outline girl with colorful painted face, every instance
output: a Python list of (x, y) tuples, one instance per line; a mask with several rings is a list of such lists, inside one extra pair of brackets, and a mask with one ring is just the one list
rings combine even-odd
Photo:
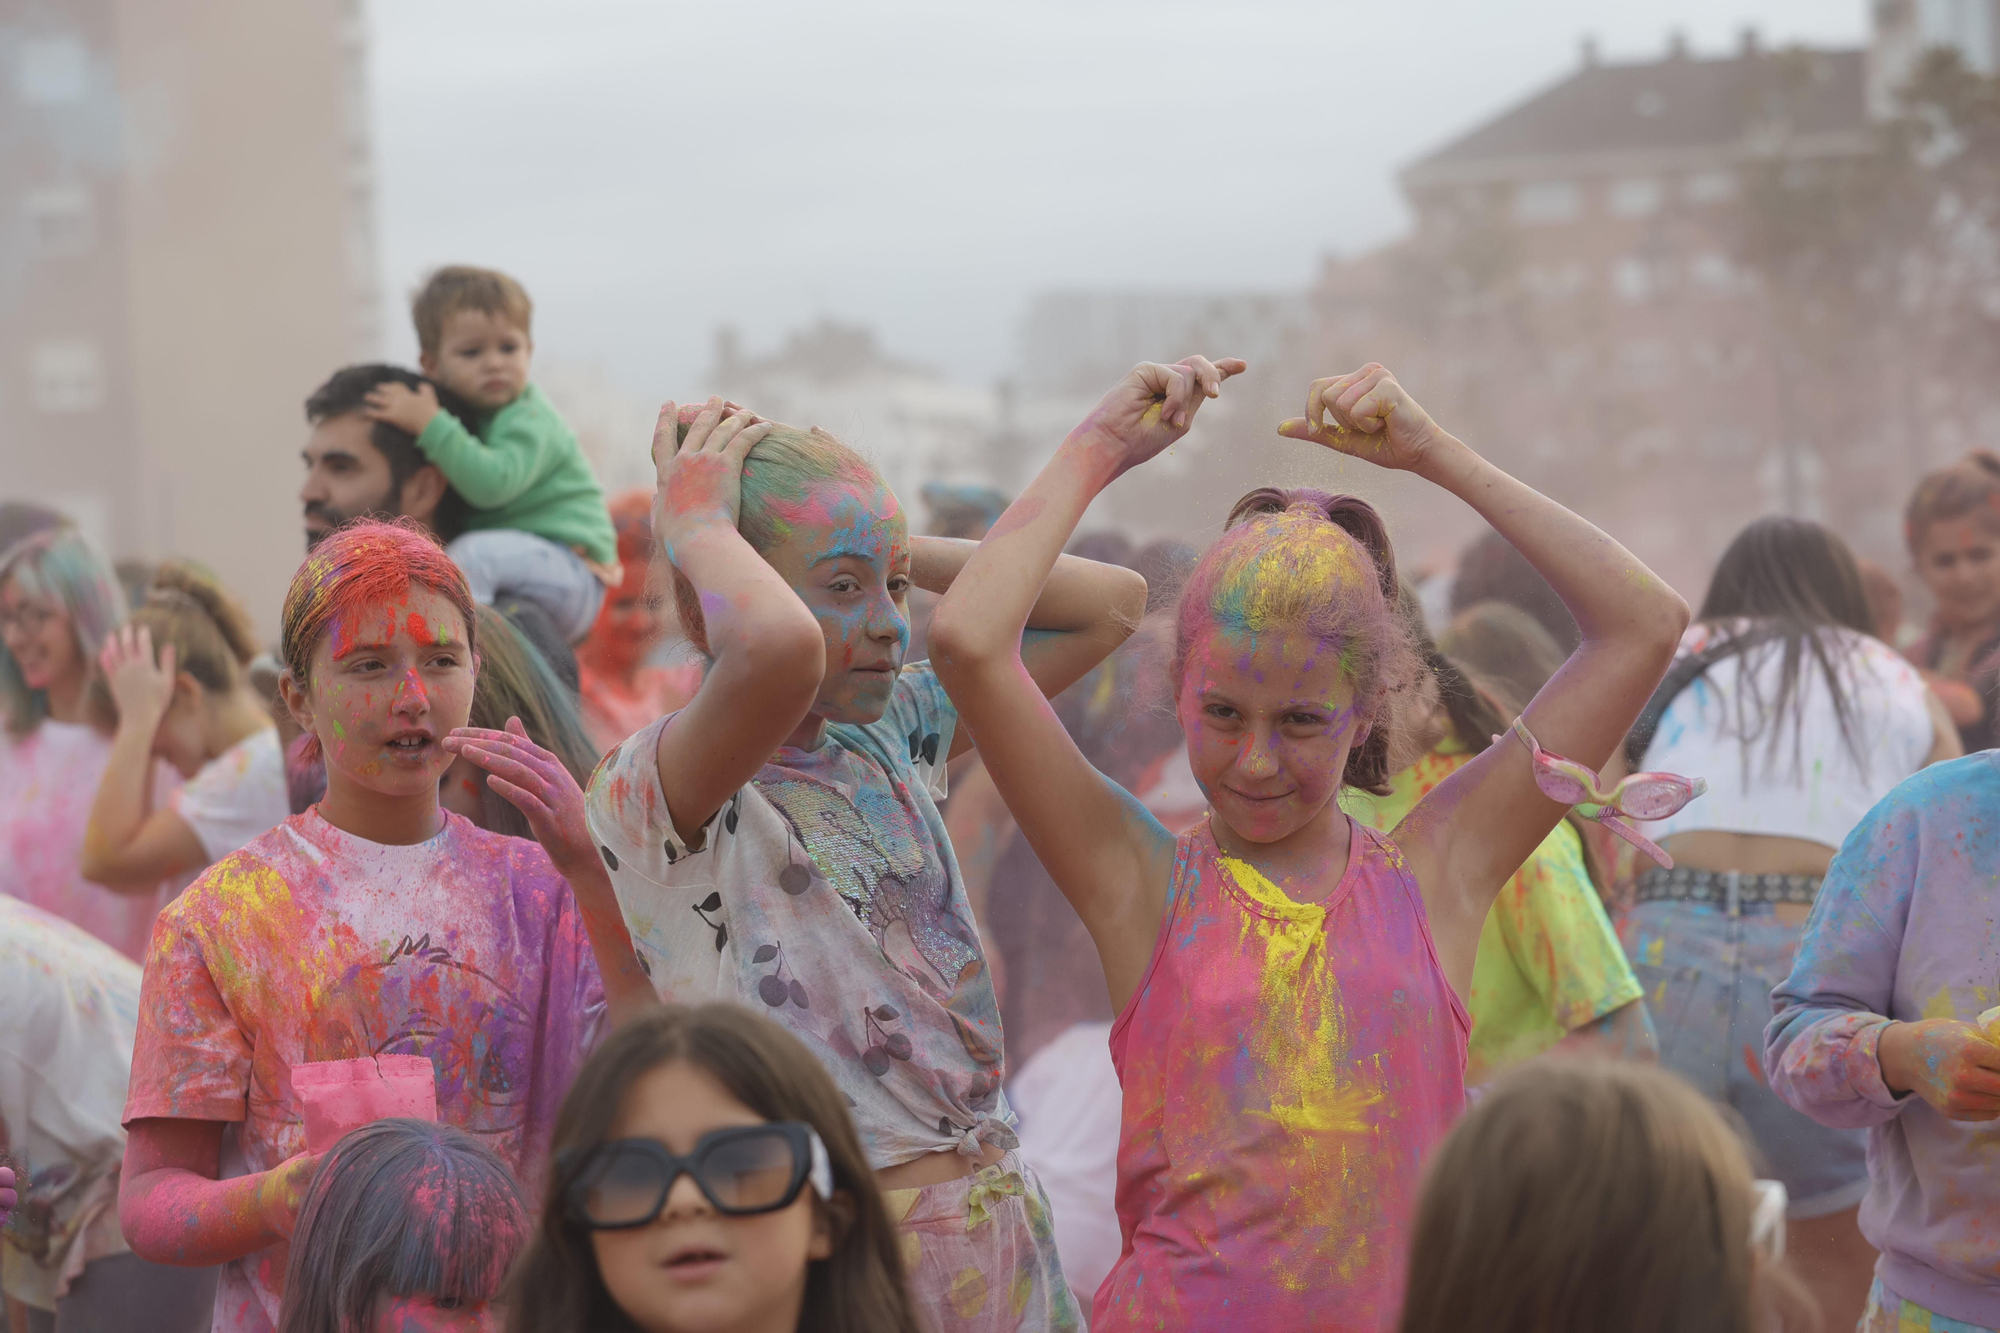
[(610, 748), (659, 717), (683, 706), (698, 688), (702, 674), (700, 662), (682, 661), (669, 667), (648, 661), (677, 624), (655, 595), (664, 590), (652, 561), (655, 550), (650, 515), (653, 492), (636, 490), (614, 497), (609, 506), (617, 536), (622, 582), (610, 591), (589, 636), (577, 647), (581, 712), (592, 741), (601, 749)]
[[(258, 650), (249, 616), (213, 578), (190, 566), (169, 563), (157, 572), (142, 604), (102, 651), (91, 703), (115, 729), (112, 758), (97, 792), (83, 851), (83, 872), (95, 882), (124, 890), (150, 891), (161, 879), (207, 866), (282, 821), (289, 812), (282, 751), (272, 717), (247, 671)], [(154, 759), (167, 760), (190, 784), (148, 811), (148, 786)]]
[[(628, 738), (599, 767), (589, 796), (590, 823), (653, 989), (669, 1002), (732, 998), (771, 1014), (808, 1044), (850, 1100), (867, 1154), (904, 1228), (913, 1291), (929, 1322), (948, 1330), (1073, 1328), (1081, 1316), (1059, 1269), (1043, 1191), (1018, 1152), (1007, 1100), (998, 1007), (977, 926), (936, 803), (947, 794), (947, 762), (973, 745), (929, 663), (907, 663), (909, 588), (947, 589), (975, 545), (910, 535), (902, 508), (871, 466), (829, 434), (774, 425), (714, 401), (690, 412), (666, 405), (654, 445), (659, 474), (653, 531), (674, 578), (682, 627), (712, 663), (689, 705)], [(1024, 614), (1023, 675), (1040, 698), (1066, 688), (1119, 644), (1144, 611), (1144, 583), (1127, 570), (1069, 558), (1056, 563), (1039, 601)]]
[(661, 1008), (624, 1026), (591, 1057), (565, 1101), (554, 1145), (555, 1160), (536, 1236), (513, 1279), (509, 1328), (524, 1333), (546, 1329), (611, 1329), (659, 1333), (914, 1333), (921, 1326), (908, 1294), (896, 1231), (835, 1083), (805, 1046), (774, 1023), (736, 1004)]
[[(1021, 687), (1015, 640), (1042, 579), (1090, 502), (1115, 478), (1166, 449), (1242, 362), (1192, 359), (1177, 365), (1140, 365), (1105, 397), (985, 540), (939, 608), (930, 635), (939, 670), (978, 736), (987, 767), (1039, 856), (1093, 935), (1119, 1015), (1110, 1038), (1126, 1096), (1117, 1193), (1126, 1249), (1094, 1301), (1093, 1330), (1172, 1327), (1379, 1328), (1393, 1321), (1422, 1160), (1464, 1107), (1468, 993), (1478, 938), (1494, 896), (1564, 814), (1538, 787), (1525, 743), (1496, 744), (1445, 780), (1386, 838), (1354, 823), (1333, 800), (1341, 785), (1377, 788), (1402, 762), (1431, 699), (1409, 625), (1398, 615), (1394, 557), (1380, 519), (1366, 503), (1316, 492), (1252, 491), (1192, 574), (1179, 605), (1177, 710), (1211, 816), (1177, 839), (1087, 763), (1047, 709)], [(1492, 466), (1438, 426), (1381, 365), (1313, 383), (1306, 418), (1283, 423), (1279, 433), (1425, 478), (1459, 496), (1517, 545), (1565, 599), (1583, 632), (1582, 645), (1524, 712), (1542, 747), (1601, 766), (1663, 672), (1688, 614), (1680, 599), (1601, 532)]]
[[(428, 1073), (438, 1121), (478, 1135), (531, 1191), (538, 1186), (557, 1104), (607, 1011), (589, 933), (608, 924), (580, 913), (573, 895), (609, 897), (604, 868), (583, 826), (581, 789), (555, 756), (530, 742), (515, 718), (502, 731), (466, 729), (479, 662), (473, 605), (464, 578), (440, 546), (414, 525), (360, 521), (318, 542), (293, 580), (283, 610), (284, 700), (327, 766), (325, 798), (214, 864), (161, 914), (146, 962), (125, 1118), (130, 1134), (120, 1186), (120, 1222), (135, 1251), (158, 1263), (220, 1267), (217, 1329), (268, 1333), (284, 1299), (288, 1244), (317, 1161), (304, 1128), (311, 1088), (357, 1087), (344, 1108), (315, 1113), (348, 1130), (406, 1102), (388, 1095), (381, 1056), (402, 1056), (400, 1076)], [(489, 787), (519, 806), (537, 840), (506, 837), (439, 809), (439, 778), (460, 754), (489, 771)], [(624, 948), (625, 972), (645, 990), (628, 945), (600, 940), (608, 957)], [(223, 1128), (233, 1123), (231, 1174), (223, 1178)]]

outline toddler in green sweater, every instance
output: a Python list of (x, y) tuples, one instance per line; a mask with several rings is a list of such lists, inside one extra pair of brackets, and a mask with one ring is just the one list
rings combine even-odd
[(466, 422), (441, 407), (430, 384), (415, 389), (391, 380), (368, 394), (368, 415), (413, 434), (418, 448), (473, 509), (466, 531), (447, 545), (479, 603), (514, 597), (540, 606), (570, 642), (579, 641), (593, 624), (608, 588), (620, 582), (615, 534), (600, 486), (569, 427), (527, 376), (532, 352), (530, 299), (517, 282), (496, 271), (454, 265), (434, 272), (412, 302), (423, 374), (462, 396), (481, 416)]

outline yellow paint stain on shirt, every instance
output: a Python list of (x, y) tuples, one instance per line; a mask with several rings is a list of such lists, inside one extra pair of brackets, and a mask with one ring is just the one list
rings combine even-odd
[(983, 1312), (988, 1294), (988, 1285), (984, 1274), (974, 1267), (964, 1267), (955, 1275), (948, 1293), (948, 1300), (960, 1318), (971, 1319)]
[[(1329, 1181), (1340, 1180), (1342, 1196), (1372, 1200), (1379, 1144), (1372, 1110), (1388, 1099), (1381, 1083), (1359, 1078), (1351, 1054), (1350, 1027), (1328, 953), (1323, 906), (1297, 903), (1247, 862), (1224, 856), (1218, 862), (1242, 892), (1270, 915), (1242, 914), (1245, 943), (1262, 945), (1260, 1002), (1271, 1021), (1245, 1036), (1255, 1058), (1268, 1072), (1269, 1109), (1248, 1113), (1272, 1121), (1287, 1139), (1275, 1162), (1277, 1179), (1263, 1184), (1286, 1191), (1295, 1201), (1299, 1218), (1323, 1218)], [(1325, 1285), (1329, 1266), (1341, 1281), (1365, 1271), (1372, 1228), (1356, 1217), (1350, 1227), (1328, 1227), (1277, 1275), (1295, 1291)]]
[(1953, 999), (1950, 987), (1943, 987), (1926, 1001), (1921, 1011), (1924, 1019), (1950, 1019), (1959, 1017), (1959, 1010)]

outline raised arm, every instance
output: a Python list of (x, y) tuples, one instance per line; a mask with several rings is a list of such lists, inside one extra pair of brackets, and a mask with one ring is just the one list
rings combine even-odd
[(84, 878), (119, 892), (150, 893), (163, 879), (206, 865), (208, 857), (193, 829), (171, 809), (151, 809), (152, 747), (157, 731), (173, 698), (177, 678), (174, 646), (163, 645), (156, 663), (149, 628), (127, 626), (109, 636), (99, 657), (100, 667), (118, 709), (118, 723), (110, 753), (87, 824), (79, 867)]
[[(1125, 642), (1145, 612), (1146, 581), (1132, 570), (1067, 555), (1059, 555), (1028, 615), (1020, 643), (1020, 657), (1030, 679), (1045, 697), (1054, 697), (1083, 676)], [(946, 593), (980, 544), (968, 540), (920, 536), (912, 539), (912, 582), (928, 591)], [(969, 725), (958, 728), (950, 754), (955, 757), (973, 749), (977, 731)]]
[[(1626, 549), (1586, 521), (1502, 471), (1437, 425), (1384, 367), (1372, 363), (1350, 374), (1313, 383), (1306, 418), (1283, 422), (1281, 434), (1322, 444), (1385, 467), (1411, 471), (1462, 499), (1517, 548), (1551, 585), (1576, 620), (1583, 642), (1524, 711), (1524, 720), (1544, 749), (1598, 769), (1609, 759), (1668, 667), (1689, 617), (1685, 602)], [(1424, 896), (1441, 964), (1461, 995), (1468, 994), (1480, 930), (1499, 889), (1540, 843), (1566, 809), (1540, 793), (1525, 745), (1510, 736), (1461, 768), (1421, 802), (1395, 832)]]
[(1193, 358), (1176, 366), (1142, 364), (1127, 375), (1065, 440), (1049, 464), (998, 522), (957, 576), (933, 616), (929, 638), (935, 670), (980, 744), (982, 760), (1034, 850), (1090, 931), (1104, 966), (1114, 1009), (1122, 1009), (1142, 978), (1157, 938), (1171, 873), (1174, 839), (1135, 799), (1093, 769), (1062, 726), (1026, 660), (1022, 636), (1052, 570), (1087, 506), (1107, 484), (1184, 435), (1198, 406), (1244, 363)]
[(657, 755), (658, 779), (678, 835), (696, 845), (703, 826), (757, 771), (803, 720), (816, 699), (824, 670), (825, 638), (817, 620), (785, 581), (737, 531), (744, 458), (772, 426), (742, 412), (725, 413), (720, 399), (710, 399), (677, 447), (678, 407), (670, 401), (661, 410), (654, 445), (659, 485), (654, 507), (654, 531), (666, 556), (698, 592), (711, 665), (694, 697), (661, 733)]

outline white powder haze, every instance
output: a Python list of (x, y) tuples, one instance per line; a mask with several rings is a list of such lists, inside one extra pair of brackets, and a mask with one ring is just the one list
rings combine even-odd
[(916, 0), (745, 0), (703, 5), (655, 0), (372, 0), (368, 7), (388, 352), (414, 358), (401, 299), (428, 266), (452, 260), (500, 265), (521, 275), (538, 303), (537, 337), (545, 358), (597, 366), (640, 400), (700, 388), (717, 324), (734, 323), (753, 349), (826, 314), (876, 327), (887, 349), (984, 386), (1015, 362), (1014, 330), (1029, 298), (1046, 288), (1302, 291), (1325, 251), (1353, 252), (1393, 236), (1405, 226), (1395, 170), (1572, 69), (1582, 35), (1595, 33), (1607, 60), (1657, 58), (1675, 29), (1701, 54), (1733, 49), (1747, 23), (1770, 44), (1861, 45), (1868, 25), (1864, 0), (1422, 0), (1364, 4), (1341, 0), (1024, 0), (972, 6)]

